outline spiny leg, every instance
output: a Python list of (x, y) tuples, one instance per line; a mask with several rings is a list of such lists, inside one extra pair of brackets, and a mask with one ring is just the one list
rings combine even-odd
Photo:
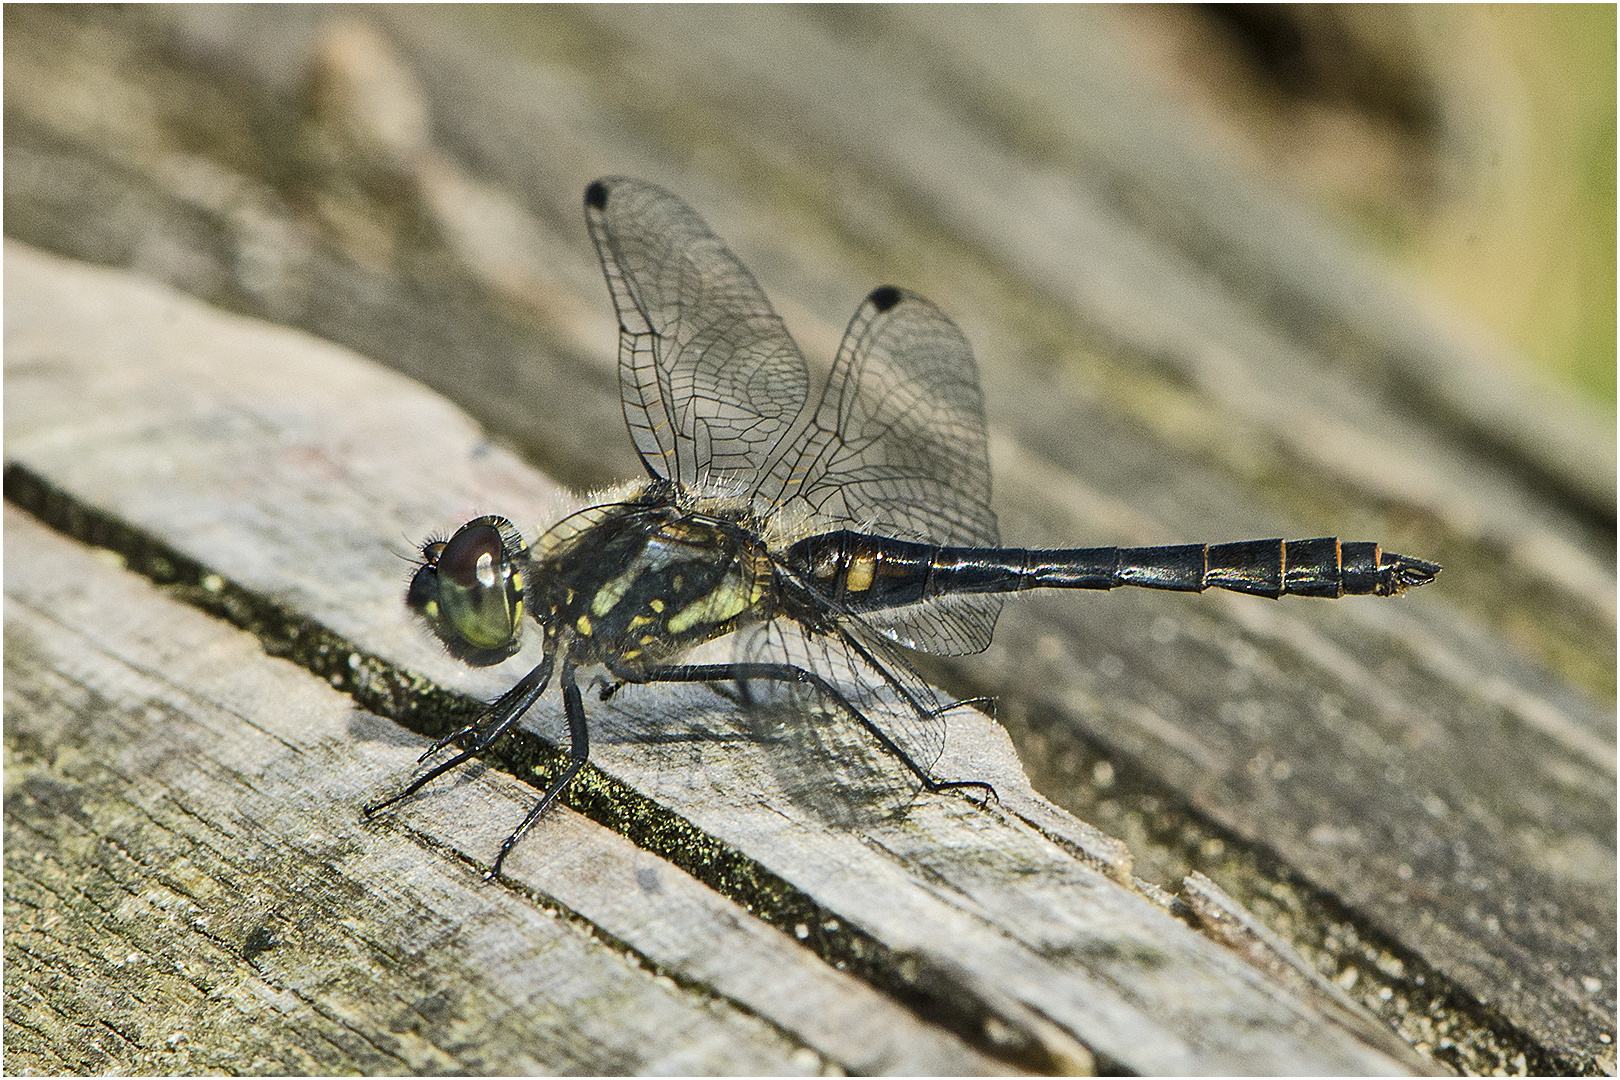
[(809, 685), (834, 703), (837, 707), (856, 720), (887, 750), (892, 754), (931, 792), (975, 787), (985, 792), (987, 798), (998, 798), (992, 785), (984, 781), (942, 781), (934, 778), (844, 696), (833, 684), (813, 671), (786, 663), (739, 662), (727, 664), (677, 665), (650, 668), (639, 672), (624, 670), (608, 665), (612, 674), (625, 682), (645, 683), (664, 682), (742, 682), (752, 679)]
[(417, 760), (419, 764), (463, 735), (478, 731), (478, 736), (469, 748), (431, 769), (394, 796), (365, 808), (362, 815), (368, 818), (414, 794), (431, 781), (462, 764), (486, 749), (528, 710), (544, 691), (553, 667), (553, 656), (548, 653), (541, 662), (491, 705), (477, 721), (453, 732), (438, 741)]
[(553, 780), (539, 800), (509, 837), (503, 842), (491, 868), (485, 875), (486, 880), (498, 876), (506, 857), (525, 834), (534, 825), (585, 765), (588, 759), (588, 732), (581, 694), (575, 678), (575, 666), (571, 658), (565, 656), (559, 676), (570, 734), (569, 762), (560, 774)]
[[(987, 706), (991, 717), (994, 720), (996, 699), (991, 696), (981, 695), (970, 698), (955, 700), (934, 710), (934, 715), (938, 716), (961, 706)], [(939, 787), (934, 790), (954, 789), (973, 787), (981, 789), (985, 794), (987, 801), (992, 798), (999, 804), (999, 796), (992, 785), (984, 781), (934, 781)]]
[[(421, 764), (449, 745), (466, 735), (477, 733), (482, 729), (496, 731), (491, 736), (479, 738), (474, 745), (478, 751), (488, 747), (504, 728), (498, 723), (492, 727), (489, 722), (505, 715), (504, 711), (515, 701), (526, 693), (531, 680), (539, 669), (535, 669), (484, 709), (474, 721), (443, 736), (420, 755), (417, 763)], [(513, 716), (521, 715), (526, 706), (516, 712)], [(546, 673), (549, 679), (549, 666)]]
[(991, 718), (995, 718), (996, 697), (987, 695), (981, 695), (970, 698), (955, 700), (935, 711), (936, 716), (962, 706), (982, 706), (987, 709)]

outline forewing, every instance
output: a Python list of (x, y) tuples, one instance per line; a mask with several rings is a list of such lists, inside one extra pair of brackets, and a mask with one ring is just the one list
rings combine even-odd
[[(998, 546), (999, 532), (991, 502), (983, 401), (971, 349), (958, 327), (927, 299), (887, 285), (874, 291), (862, 303), (845, 333), (827, 388), (801, 439), (774, 467), (766, 494), (791, 510), (813, 515), (818, 529), (843, 527), (945, 545)], [(1000, 596), (978, 594), (866, 614), (866, 622), (906, 646), (931, 652), (956, 654), (978, 652), (988, 646), (1001, 605)]]
[(801, 353), (750, 273), (684, 202), (655, 185), (627, 178), (604, 178), (586, 189), (585, 212), (619, 319), (621, 392), (625, 419), (638, 452), (650, 474), (692, 485), (713, 477), (754, 491), (779, 441), (800, 412), (808, 394), (808, 373)]

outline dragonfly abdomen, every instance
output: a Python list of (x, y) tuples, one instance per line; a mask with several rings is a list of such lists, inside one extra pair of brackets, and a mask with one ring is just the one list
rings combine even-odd
[(1432, 580), (1441, 568), (1436, 564), (1388, 552), (1373, 542), (1343, 542), (1334, 537), (1297, 540), (1267, 539), (1219, 544), (1024, 552), (1024, 558), (1034, 563), (1031, 587), (1111, 588), (1123, 585), (1184, 591), (1218, 588), (1275, 598), (1288, 595), (1334, 598), (1346, 595), (1394, 595)]
[(1334, 598), (1345, 595), (1393, 595), (1431, 580), (1441, 568), (1429, 562), (1382, 551), (1377, 543), (1340, 541), (1333, 537), (1298, 540), (1266, 539), (1214, 545), (1195, 544), (1136, 548), (1026, 549), (935, 546), (840, 530), (802, 540), (789, 551), (790, 561), (807, 571), (819, 590), (852, 611), (897, 607), (952, 593), (1006, 593), (1038, 588), (1107, 589), (1130, 586), (1180, 591), (1220, 588), (1275, 598), (1288, 595)]

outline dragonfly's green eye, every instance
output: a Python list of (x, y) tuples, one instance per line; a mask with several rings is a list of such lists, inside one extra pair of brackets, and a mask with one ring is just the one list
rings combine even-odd
[(476, 519), (460, 528), (448, 542), (432, 542), (423, 547), (424, 564), (414, 575), (407, 594), (407, 605), (423, 617), (453, 656), (480, 667), (501, 662), (518, 651), (524, 606), (525, 572), (529, 562), (527, 547), (508, 520), (494, 516)]

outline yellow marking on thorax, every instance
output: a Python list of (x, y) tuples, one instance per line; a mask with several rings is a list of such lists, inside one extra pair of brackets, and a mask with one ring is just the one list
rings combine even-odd
[(592, 613), (600, 617), (606, 616), (623, 598), (626, 593), (642, 573), (643, 567), (637, 566), (626, 571), (600, 588), (592, 599), (591, 606)]
[(592, 626), (588, 617), (584, 615), (580, 615), (576, 621), (576, 627), (579, 633), (583, 636), (589, 637), (592, 632)]
[(666, 624), (670, 632), (679, 634), (698, 624), (718, 624), (730, 619), (741, 613), (749, 606), (751, 591), (736, 577), (728, 576), (712, 591), (689, 604), (671, 617)]
[(648, 607), (656, 613), (662, 613), (665, 608), (665, 602), (661, 599), (655, 598), (648, 601)]
[(861, 554), (853, 558), (845, 575), (845, 587), (848, 592), (864, 592), (870, 589), (875, 577), (876, 567), (875, 555)]

